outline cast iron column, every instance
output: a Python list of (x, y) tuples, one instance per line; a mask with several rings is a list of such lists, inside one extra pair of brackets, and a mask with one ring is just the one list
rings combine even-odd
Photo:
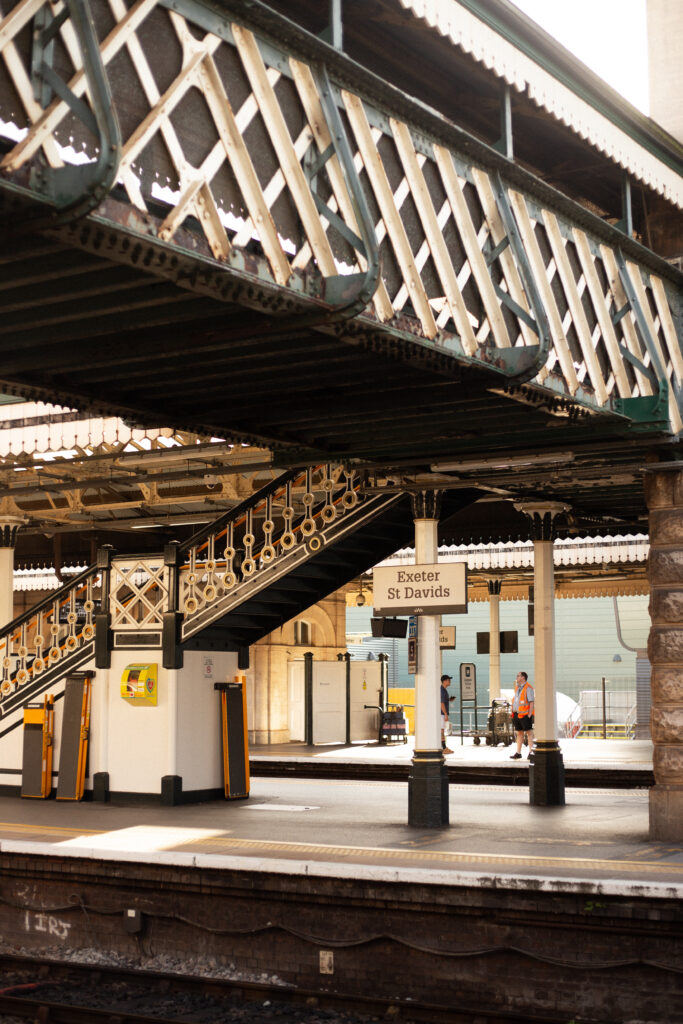
[(648, 653), (651, 666), (651, 733), (654, 746), (653, 763), (655, 782), (649, 793), (650, 838), (675, 842), (683, 841), (683, 468), (678, 464), (654, 467), (645, 476), (645, 491), (649, 512), (650, 552), (648, 566), (651, 623), (648, 645)]
[[(440, 650), (439, 639), (440, 615), (419, 615), (418, 620), (418, 661), (415, 679), (415, 748), (409, 779), (409, 825), (421, 827), (440, 827), (449, 823), (448, 792), (448, 779), (441, 746), (440, 699)], [(415, 564), (435, 564), (438, 560), (438, 523), (440, 508), (440, 493), (435, 491), (423, 491), (412, 496), (415, 524)]]
[(515, 507), (529, 515), (532, 521), (534, 549), (534, 676), (532, 681), (535, 693), (534, 758), (529, 770), (530, 790), (530, 804), (538, 806), (562, 806), (565, 802), (564, 765), (557, 737), (557, 717), (555, 667), (553, 521), (558, 514), (567, 511), (568, 506), (560, 503), (521, 503)]
[(4, 517), (0, 518), (0, 626), (13, 621), (14, 615), (13, 579), (14, 561), (14, 552), (18, 530), (24, 523), (24, 519), (17, 517)]
[(489, 578), (487, 582), (489, 599), (490, 621), (490, 627), (489, 678), (489, 702), (500, 697), (501, 680), (500, 675), (500, 608), (501, 578)]

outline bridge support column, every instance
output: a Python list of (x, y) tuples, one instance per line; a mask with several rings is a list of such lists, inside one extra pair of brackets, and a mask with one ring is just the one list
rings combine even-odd
[(535, 738), (532, 763), (529, 770), (529, 797), (531, 806), (561, 806), (565, 804), (564, 764), (557, 737), (557, 710), (555, 669), (553, 523), (557, 515), (568, 510), (567, 506), (559, 503), (522, 503), (515, 506), (531, 517), (534, 546), (534, 643)]
[(645, 490), (649, 511), (650, 553), (648, 571), (650, 586), (650, 607), (651, 625), (648, 644), (648, 652), (651, 665), (651, 732), (654, 745), (653, 760), (655, 783), (649, 794), (650, 838), (678, 842), (683, 841), (683, 470), (677, 465), (654, 466), (645, 479)]
[[(408, 824), (419, 827), (440, 827), (449, 824), (448, 779), (441, 746), (440, 697), (439, 687), (441, 656), (439, 641), (440, 615), (419, 615), (418, 620), (418, 662), (415, 680), (415, 748), (408, 784), (409, 807)], [(438, 523), (440, 507), (440, 492), (426, 491), (413, 496), (413, 513), (415, 521), (415, 564), (435, 564), (438, 560)]]
[(487, 580), (490, 616), (489, 685), (489, 702), (500, 697), (501, 680), (500, 675), (500, 607), (501, 579), (492, 577)]
[(14, 617), (14, 599), (13, 586), (14, 552), (18, 530), (25, 520), (18, 517), (1, 517), (0, 522), (0, 626), (10, 622)]

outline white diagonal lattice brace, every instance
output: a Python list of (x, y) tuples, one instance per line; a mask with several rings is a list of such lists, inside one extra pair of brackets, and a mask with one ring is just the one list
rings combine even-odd
[[(547, 235), (568, 306), (569, 318), (575, 329), (593, 389), (600, 404), (604, 405), (608, 397), (602, 373), (595, 350), (594, 343), (584, 309), (565, 247), (565, 242), (561, 234), (556, 217), (549, 211), (543, 210), (543, 218)], [(618, 380), (621, 394), (628, 393), (628, 385), (622, 359), (618, 359), (620, 374)], [(567, 332), (569, 324), (563, 323), (563, 331)]]
[[(61, 99), (54, 99), (34, 125), (26, 137), (9, 152), (0, 165), (4, 169), (12, 171), (18, 169), (36, 153), (55, 130), (65, 115), (69, 113), (69, 106)], [(156, 5), (156, 0), (139, 0), (130, 9), (125, 16), (112, 30), (101, 45), (100, 53), (102, 61), (105, 66), (119, 51)], [(77, 97), (83, 96), (86, 86), (85, 73), (81, 67), (74, 75), (68, 84), (68, 88)]]
[[(333, 142), (328, 128), (310, 68), (290, 57), (290, 66), (309, 123), (320, 152), (324, 153)], [(328, 204), (334, 212), (340, 211), (351, 230), (358, 234), (359, 230), (352, 204), (344, 180), (336, 153), (327, 162), (326, 169), (333, 191)], [(379, 319), (385, 321), (393, 317), (393, 308), (384, 283), (380, 280), (373, 302)], [(367, 262), (359, 252), (358, 257), (359, 269), (366, 270)], [(357, 170), (360, 171), (362, 163), (358, 154)]]
[(326, 277), (336, 276), (337, 269), (330, 245), (324, 231), (307, 181), (296, 155), (290, 135), (276, 96), (268, 79), (267, 71), (256, 40), (253, 34), (235, 23), (232, 27), (235, 42), (273, 146), (278, 156), (282, 170), (293, 198), (304, 229), (312, 248), (321, 273)]
[(449, 252), (443, 234), (443, 224), (439, 223), (435, 209), (419, 164), (409, 130), (406, 125), (394, 119), (390, 119), (391, 128), (404, 171), (426, 235), (426, 240), (443, 287), (445, 296), (450, 308), (456, 328), (462, 339), (464, 350), (472, 356), (477, 350), (477, 344)]
[(388, 233), (414, 307), (427, 337), (434, 338), (438, 330), (416, 265), (408, 238), (397, 208), (396, 201), (374, 142), (362, 101), (357, 97), (343, 90), (342, 95), (347, 113), (370, 181)]

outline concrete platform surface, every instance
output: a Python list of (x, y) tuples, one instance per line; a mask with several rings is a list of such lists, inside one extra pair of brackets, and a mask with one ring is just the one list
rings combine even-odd
[[(526, 786), (450, 785), (450, 826), (434, 829), (417, 829), (407, 824), (407, 782), (394, 781), (365, 782), (292, 778), (252, 778), (250, 799), (167, 807), (26, 800), (0, 797), (0, 860), (4, 852), (178, 864), (201, 867), (445, 884), (459, 884), (566, 891), (576, 886), (590, 891), (683, 897), (683, 845), (648, 840), (648, 790), (567, 789), (565, 807), (530, 807)], [(650, 744), (586, 741), (563, 742), (567, 760), (590, 757), (595, 764), (627, 764), (626, 758), (650, 764)], [(293, 756), (410, 758), (410, 746), (315, 750)], [(487, 749), (462, 747), (462, 757), (509, 759), (510, 748)], [(259, 758), (283, 753), (259, 748)]]
[[(378, 764), (401, 763), (409, 764), (413, 755), (415, 736), (407, 736), (407, 743), (395, 742), (380, 744), (376, 742), (355, 743), (350, 746), (333, 744), (310, 746), (303, 743), (291, 743), (251, 747), (250, 760), (272, 759), (292, 760), (312, 758), (317, 761), (327, 761)], [(560, 743), (565, 766), (611, 770), (637, 767), (652, 770), (653, 743), (649, 740), (562, 739)], [(489, 747), (483, 741), (477, 747), (471, 737), (465, 737), (462, 743), (459, 735), (447, 736), (447, 747), (452, 752), (445, 756), (448, 766), (459, 765), (494, 767), (506, 764), (515, 749), (514, 745)], [(528, 751), (524, 748), (525, 759)]]

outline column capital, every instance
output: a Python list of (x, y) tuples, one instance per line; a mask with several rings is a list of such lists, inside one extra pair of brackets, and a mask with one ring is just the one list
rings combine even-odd
[(489, 596), (501, 595), (502, 577), (487, 577), (486, 579)]
[(0, 516), (0, 548), (15, 548), (17, 535), (19, 528), (25, 524), (27, 520), (23, 517), (9, 516)]
[(532, 522), (532, 534), (533, 540), (540, 540), (549, 541), (553, 539), (553, 526), (556, 516), (568, 512), (571, 506), (561, 502), (523, 501), (514, 503), (515, 509), (528, 515)]
[(440, 516), (441, 506), (442, 492), (438, 490), (423, 490), (411, 494), (412, 511), (414, 519), (438, 520)]

